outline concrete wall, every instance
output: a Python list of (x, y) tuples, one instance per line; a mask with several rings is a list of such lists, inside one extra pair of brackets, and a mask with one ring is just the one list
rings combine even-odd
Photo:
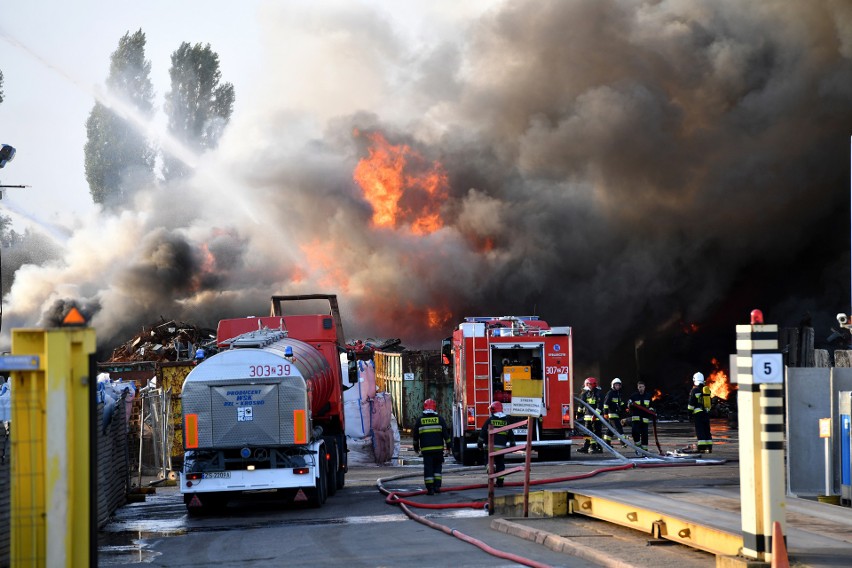
[(845, 391), (852, 391), (852, 368), (846, 368), (834, 367), (832, 375), (832, 434), (834, 485), (834, 494), (840, 494), (841, 484), (841, 426), (839, 408), (840, 392)]
[(831, 368), (799, 368), (787, 367), (787, 376), (785, 398), (787, 409), (786, 415), (787, 441), (787, 490), (790, 495), (817, 495), (825, 493), (824, 446), (823, 440), (819, 438), (819, 419), (829, 417), (831, 412)]
[(840, 446), (839, 391), (852, 390), (852, 368), (788, 368), (786, 385), (787, 467), (787, 491), (793, 495), (811, 496), (825, 494), (825, 440), (819, 437), (819, 419), (831, 417), (833, 430), (831, 442), (833, 485), (830, 493), (838, 495), (840, 487)]

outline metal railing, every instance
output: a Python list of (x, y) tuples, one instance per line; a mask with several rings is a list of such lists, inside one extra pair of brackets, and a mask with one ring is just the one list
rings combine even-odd
[[(489, 515), (494, 515), (494, 496), (495, 479), (518, 472), (524, 472), (523, 499), (523, 516), (528, 518), (531, 453), (531, 432), (530, 417), (521, 421), (497, 428), (489, 426), (488, 435), (488, 463), (487, 467), (488, 477), (488, 493)], [(495, 450), (493, 435), (520, 427), (527, 427), (526, 441), (524, 447), (512, 446)], [(495, 466), (494, 457), (516, 452), (521, 450), (525, 451), (525, 458), (524, 465), (498, 472), (494, 471)]]

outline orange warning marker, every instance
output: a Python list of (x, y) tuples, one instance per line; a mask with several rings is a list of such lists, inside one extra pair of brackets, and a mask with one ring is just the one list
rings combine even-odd
[(192, 498), (188, 504), (189, 507), (202, 507), (202, 504), (197, 494), (194, 494)]
[(63, 319), (62, 324), (64, 326), (83, 326), (87, 324), (87, 321), (80, 311), (76, 307), (72, 307)]
[(296, 495), (295, 494), (294, 502), (306, 501), (308, 500), (306, 495), (305, 494), (302, 489), (299, 489)]
[(788, 555), (784, 538), (781, 528), (781, 524), (776, 520), (773, 524), (772, 549), (771, 568), (788, 568), (790, 567)]

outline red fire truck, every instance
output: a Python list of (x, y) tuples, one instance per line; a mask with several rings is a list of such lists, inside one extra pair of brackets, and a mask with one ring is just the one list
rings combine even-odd
[[(572, 386), (573, 370), (572, 329), (566, 326), (552, 327), (536, 316), (498, 316), (493, 317), (467, 317), (453, 333), (451, 344), (443, 347), (445, 363), (450, 363), (447, 351), (451, 350), (454, 381), (453, 426), (453, 453), (457, 462), (469, 465), (483, 462), (482, 452), (477, 449), (477, 436), (489, 414), (491, 402), (500, 401), (506, 414), (512, 415), (512, 386), (520, 381), (542, 381), (540, 417), (533, 420), (532, 446), (542, 460), (570, 459), (573, 406)], [(518, 443), (526, 439), (526, 430), (514, 429)]]

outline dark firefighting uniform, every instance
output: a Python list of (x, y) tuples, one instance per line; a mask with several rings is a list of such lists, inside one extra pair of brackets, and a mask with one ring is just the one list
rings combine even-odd
[[(489, 425), (498, 428), (509, 424), (506, 415), (501, 412), (499, 413), (492, 413), (485, 422), (480, 432), (478, 440), (478, 446), (480, 450), (487, 446)], [(515, 445), (514, 431), (508, 430), (494, 434), (494, 448), (503, 448)], [(494, 456), (495, 474), (505, 470), (505, 455)], [(498, 487), (502, 487), (504, 483), (504, 477), (497, 477), (496, 483)]]
[[(616, 438), (623, 438), (624, 434), (621, 418), (625, 415), (626, 402), (621, 392), (622, 389), (618, 389), (612, 388), (607, 394), (604, 399), (602, 407), (602, 414), (612, 426), (616, 429), (617, 433)], [(608, 427), (604, 433), (603, 439), (611, 445), (613, 440), (611, 431)]]
[(640, 394), (637, 390), (628, 400), (628, 411), (631, 416), (631, 432), (634, 443), (644, 450), (648, 451), (648, 443), (649, 423), (656, 418), (652, 403), (651, 395), (647, 392)]
[(445, 421), (434, 411), (424, 410), (413, 430), (413, 449), (422, 454), (424, 469), (424, 481), (429, 495), (440, 490), (442, 478), (443, 450), (445, 446), (449, 450), (451, 446), (450, 432)]
[[(599, 419), (584, 405), (578, 405), (577, 413), (578, 417), (582, 417), (584, 426), (599, 437), (602, 437), (602, 425)], [(580, 399), (600, 413), (602, 409), (603, 397), (601, 387), (595, 387), (594, 389), (581, 391)], [(590, 436), (585, 436), (584, 447), (577, 451), (585, 453), (589, 451), (598, 452), (602, 451), (599, 444)]]
[(710, 423), (709, 412), (711, 404), (711, 393), (709, 387), (703, 384), (699, 385), (695, 385), (691, 391), (687, 408), (694, 420), (697, 443), (697, 451), (704, 453), (712, 453), (712, 437), (710, 427)]

